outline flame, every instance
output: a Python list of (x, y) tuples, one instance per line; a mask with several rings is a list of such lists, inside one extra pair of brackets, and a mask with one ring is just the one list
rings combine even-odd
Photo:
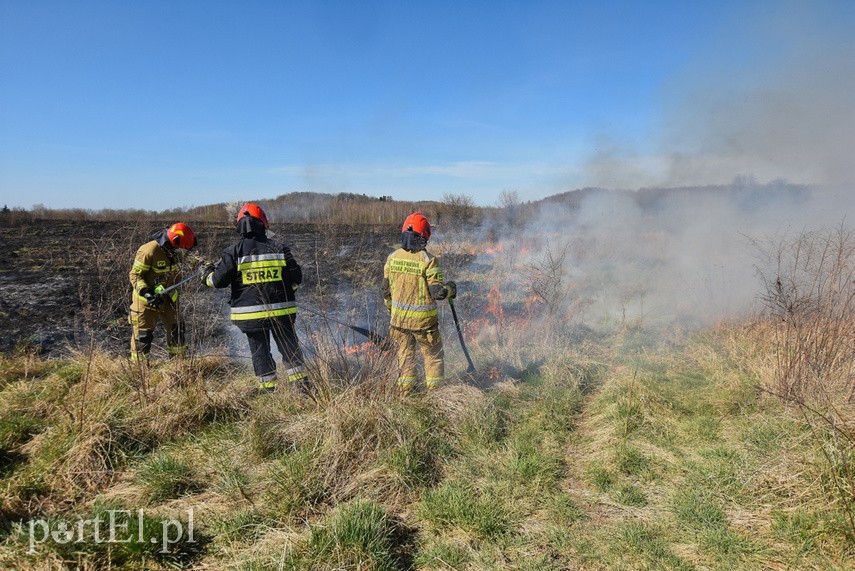
[(526, 297), (524, 301), (525, 305), (525, 313), (530, 317), (535, 307), (542, 303), (542, 299), (538, 296), (534, 294), (530, 294), (530, 295)]
[(345, 355), (353, 355), (369, 351), (373, 347), (373, 343), (370, 341), (366, 341), (362, 343), (346, 346), (345, 345), (342, 349)]
[(502, 305), (502, 295), (496, 285), (490, 291), (487, 296), (488, 305), (484, 312), (483, 317), (470, 320), (463, 324), (463, 329), (464, 337), (477, 344), (479, 333), (483, 330), (491, 326), (495, 329), (501, 330), (505, 325), (504, 311)]
[(461, 248), (465, 252), (471, 255), (493, 255), (504, 252), (505, 247), (504, 243), (480, 243), (476, 244), (468, 243)]
[(497, 286), (494, 286), (487, 295), (488, 305), (485, 311), (485, 315), (493, 315), (496, 325), (500, 327), (504, 327), (504, 314), (502, 306), (502, 296)]
[(477, 335), (488, 323), (487, 319), (481, 318), (467, 321), (463, 326), (464, 337), (471, 342), (477, 342)]

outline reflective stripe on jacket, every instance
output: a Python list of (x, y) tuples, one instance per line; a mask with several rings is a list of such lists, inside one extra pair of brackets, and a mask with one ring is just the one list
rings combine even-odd
[(234, 245), (224, 250), (221, 262), (208, 279), (209, 286), (221, 288), (231, 286), (231, 319), (235, 321), (249, 321), (277, 317), (296, 313), (295, 294), (296, 286), (302, 282), (302, 271), (286, 245), (269, 240), (266, 236), (246, 235)]
[(436, 326), (438, 313), (437, 304), (430, 291), (431, 286), (442, 286), (443, 278), (437, 257), (423, 250), (414, 253), (400, 248), (389, 255), (384, 266), (384, 277), (387, 281), (388, 300), (390, 300), (391, 326), (411, 330), (424, 330)]
[(144, 244), (137, 250), (132, 267), (129, 273), (129, 279), (133, 288), (131, 309), (140, 312), (145, 310), (148, 306), (146, 300), (138, 294), (145, 286), (152, 289), (161, 284), (164, 288), (169, 287), (178, 281), (179, 275), (179, 268), (178, 257), (174, 249), (167, 244), (165, 231), (161, 230), (153, 235), (154, 239)]

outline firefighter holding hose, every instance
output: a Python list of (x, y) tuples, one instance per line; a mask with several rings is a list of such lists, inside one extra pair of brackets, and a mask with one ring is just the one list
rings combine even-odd
[(302, 354), (294, 326), (296, 311), (295, 292), (302, 279), (302, 270), (287, 246), (268, 237), (269, 224), (265, 211), (256, 204), (247, 203), (238, 211), (237, 230), (242, 239), (224, 250), (219, 266), (210, 265), (201, 274), (202, 283), (212, 288), (231, 287), (231, 320), (247, 337), (260, 393), (273, 392), (276, 386), (276, 364), (272, 356), (270, 340), (271, 334), (282, 357), (286, 370), (287, 385), (304, 393), (310, 393), (311, 384), (305, 371)]
[(129, 277), (133, 289), (129, 320), (133, 328), (130, 359), (135, 362), (149, 363), (154, 330), (158, 320), (162, 323), (167, 335), (167, 350), (171, 357), (186, 354), (185, 327), (178, 313), (178, 293), (177, 288), (165, 295), (160, 295), (162, 291), (176, 283), (179, 277), (180, 250), (190, 250), (197, 245), (195, 234), (189, 226), (181, 221), (152, 234), (150, 241), (142, 245), (136, 253)]
[(400, 392), (405, 395), (413, 391), (417, 380), (416, 345), (420, 348), (424, 361), (426, 387), (429, 392), (444, 381), (444, 352), (438, 324), (438, 312), (437, 301), (456, 298), (456, 283), (444, 280), (437, 257), (427, 252), (426, 247), (431, 235), (431, 227), (427, 219), (419, 213), (412, 213), (403, 223), (401, 241), (403, 246), (388, 256), (384, 266), (383, 297), (391, 314), (390, 327), (390, 337), (396, 345), (399, 369), (398, 386)]

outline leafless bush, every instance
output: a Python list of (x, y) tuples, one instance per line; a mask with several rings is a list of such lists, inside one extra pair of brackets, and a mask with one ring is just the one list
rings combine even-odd
[(451, 228), (457, 228), (463, 225), (468, 225), (477, 222), (477, 208), (472, 197), (464, 194), (451, 194), (447, 193), (443, 196), (442, 203), (442, 207), (437, 214), (437, 224)]
[(829, 231), (806, 232), (792, 240), (782, 241), (766, 249), (767, 267), (758, 269), (765, 290), (761, 297), (769, 316), (779, 324), (776, 329), (777, 357), (777, 391), (787, 397), (831, 399), (842, 398), (851, 403), (855, 394), (855, 379), (853, 372), (855, 353), (855, 235), (845, 226)]
[[(342, 325), (355, 320), (342, 313), (335, 317), (302, 311), (301, 324), (307, 372), (324, 400), (342, 387), (358, 387), (357, 391), (389, 397), (395, 396), (395, 355), (391, 343), (375, 343)], [(378, 333), (378, 341), (383, 335)]]
[(522, 204), (519, 197), (519, 193), (515, 190), (505, 190), (500, 193), (497, 203), (498, 212), (496, 214), (497, 220), (507, 227), (514, 229), (518, 229), (525, 226), (527, 219), (526, 213), (527, 209)]
[(810, 427), (828, 468), (824, 478), (837, 496), (855, 534), (855, 405), (855, 378), (853, 374), (855, 355), (855, 234), (843, 224), (831, 230), (805, 232), (794, 238), (771, 243), (763, 252), (767, 262), (758, 270), (765, 289), (761, 297), (768, 316), (774, 325), (774, 377), (769, 392), (798, 407)]
[(529, 264), (529, 287), (533, 296), (538, 299), (545, 309), (547, 314), (551, 316), (558, 314), (564, 307), (568, 293), (565, 275), (565, 264), (568, 248), (566, 244), (558, 253), (554, 253), (548, 244), (543, 255)]
[(81, 318), (78, 323), (83, 339), (89, 339), (94, 333), (98, 339), (105, 339), (104, 330), (113, 331), (126, 324), (126, 319), (130, 288), (128, 274), (137, 247), (144, 242), (150, 231), (144, 223), (136, 223), (127, 225), (106, 235), (87, 241), (88, 247), (80, 252), (81, 258), (80, 263), (82, 270), (78, 283), (78, 295), (81, 308)]

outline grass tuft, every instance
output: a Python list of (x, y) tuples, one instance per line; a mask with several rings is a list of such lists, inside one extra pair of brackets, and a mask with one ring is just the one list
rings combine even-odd
[(510, 533), (513, 528), (512, 518), (502, 499), (487, 493), (482, 493), (470, 486), (460, 482), (448, 482), (435, 489), (426, 491), (419, 506), (419, 515), (437, 528), (455, 527), (470, 533), (477, 538), (487, 540), (495, 540)]
[(322, 523), (313, 527), (305, 549), (292, 557), (286, 564), (295, 568), (310, 569), (375, 569), (379, 571), (392, 571), (402, 568), (402, 560), (406, 554), (399, 552), (403, 541), (398, 537), (401, 533), (400, 526), (388, 517), (382, 507), (375, 503), (358, 500), (341, 506)]
[(147, 458), (137, 472), (137, 481), (143, 488), (149, 502), (155, 504), (166, 500), (178, 498), (201, 491), (202, 487), (195, 475), (192, 467), (187, 461), (177, 458), (172, 454), (164, 452), (154, 454)]

